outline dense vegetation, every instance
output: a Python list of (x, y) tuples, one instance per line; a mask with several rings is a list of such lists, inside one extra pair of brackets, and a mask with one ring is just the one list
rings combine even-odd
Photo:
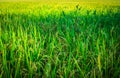
[(0, 3), (0, 78), (38, 78), (42, 78), (40, 77), (47, 78), (119, 78), (120, 76), (120, 19), (120, 6), (113, 4), (106, 5), (102, 4), (92, 4), (92, 3), (85, 5), (85, 3), (81, 4), (77, 3), (55, 3), (50, 4), (32, 3), (17, 3)]

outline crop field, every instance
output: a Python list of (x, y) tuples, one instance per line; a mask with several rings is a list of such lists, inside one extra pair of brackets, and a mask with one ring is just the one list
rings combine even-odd
[(20, 2), (16, 2), (13, 0), (13, 2), (0, 2), (0, 78), (120, 78), (120, 2), (83, 2), (78, 1), (74, 2), (46, 2), (25, 2), (27, 1)]

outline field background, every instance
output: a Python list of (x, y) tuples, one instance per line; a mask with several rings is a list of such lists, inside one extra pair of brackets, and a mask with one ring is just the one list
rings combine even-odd
[(103, 1), (103, 0), (99, 1), (91, 0), (68, 0), (70, 1), (64, 0), (34, 0), (0, 0), (0, 78), (120, 78), (120, 0), (107, 0)]

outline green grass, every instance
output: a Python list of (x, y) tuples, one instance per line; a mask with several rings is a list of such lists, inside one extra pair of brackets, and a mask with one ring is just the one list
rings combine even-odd
[(92, 3), (87, 3), (85, 6), (85, 3), (49, 3), (45, 4), (39, 3), (33, 3), (29, 2), (25, 3), (11, 2), (11, 3), (4, 2), (0, 4), (0, 78), (42, 78), (40, 77), (47, 78), (103, 78), (119, 78), (120, 76), (120, 38), (120, 7), (117, 3), (116, 5), (111, 3), (108, 5)]

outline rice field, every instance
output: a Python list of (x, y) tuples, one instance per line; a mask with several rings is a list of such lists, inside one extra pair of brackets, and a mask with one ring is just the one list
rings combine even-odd
[(0, 78), (120, 78), (120, 3), (110, 2), (105, 3), (103, 2), (0, 2)]

